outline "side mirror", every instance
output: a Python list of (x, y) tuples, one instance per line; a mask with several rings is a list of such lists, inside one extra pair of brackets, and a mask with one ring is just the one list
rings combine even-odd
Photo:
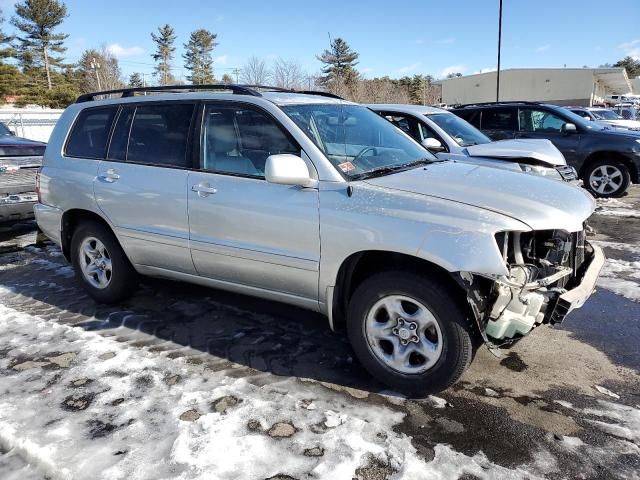
[(310, 187), (315, 186), (315, 181), (310, 177), (307, 165), (299, 156), (291, 154), (276, 154), (268, 157), (266, 161), (265, 170), (265, 177), (268, 182), (276, 184), (301, 186), (304, 187)]
[(422, 141), (421, 144), (427, 149), (434, 152), (439, 152), (445, 150), (445, 149), (439, 140), (435, 139), (436, 138), (429, 137)]
[(575, 124), (571, 123), (565, 123), (562, 127), (562, 131), (565, 133), (573, 133), (577, 131), (577, 128)]

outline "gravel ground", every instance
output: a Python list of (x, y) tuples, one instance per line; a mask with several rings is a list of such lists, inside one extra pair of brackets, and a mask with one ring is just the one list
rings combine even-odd
[(78, 288), (72, 272), (57, 248), (38, 237), (29, 223), (0, 230), (0, 478), (256, 478), (361, 478), (463, 478), (640, 478), (640, 187), (635, 186), (625, 198), (600, 202), (592, 223), (596, 233), (590, 238), (604, 247), (608, 258), (598, 293), (559, 328), (542, 327), (498, 358), (483, 348), (459, 383), (436, 397), (408, 400), (372, 380), (357, 363), (344, 336), (331, 332), (321, 316), (280, 304), (174, 282), (148, 280), (130, 301), (116, 307), (97, 306)]

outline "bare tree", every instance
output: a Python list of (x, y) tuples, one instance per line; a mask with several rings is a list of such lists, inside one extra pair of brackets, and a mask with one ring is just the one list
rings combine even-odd
[(299, 63), (294, 60), (286, 60), (279, 58), (273, 62), (273, 82), (275, 87), (290, 89), (298, 89), (303, 88), (304, 85), (305, 75)]
[(265, 60), (252, 55), (243, 66), (241, 70), (241, 82), (250, 85), (267, 85), (271, 78), (271, 73)]
[(80, 89), (83, 93), (122, 88), (125, 85), (122, 79), (122, 75), (117, 58), (104, 46), (100, 50), (92, 49), (83, 52), (78, 63), (77, 72), (79, 79), (79, 85)]

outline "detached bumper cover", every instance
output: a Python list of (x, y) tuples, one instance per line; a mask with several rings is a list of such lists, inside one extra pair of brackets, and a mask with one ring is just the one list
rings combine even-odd
[(589, 264), (583, 275), (581, 283), (572, 289), (560, 295), (551, 314), (550, 319), (550, 323), (561, 323), (564, 319), (572, 310), (582, 307), (586, 301), (594, 291), (599, 274), (605, 263), (605, 257), (601, 248), (595, 245), (590, 244), (593, 251)]

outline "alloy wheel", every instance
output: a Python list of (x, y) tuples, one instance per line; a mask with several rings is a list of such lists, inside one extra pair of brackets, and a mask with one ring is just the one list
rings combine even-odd
[(611, 194), (620, 189), (624, 181), (624, 177), (622, 172), (616, 165), (601, 165), (592, 171), (589, 177), (589, 184), (594, 191), (600, 194)]
[(112, 278), (112, 263), (110, 254), (104, 244), (98, 239), (94, 237), (88, 237), (82, 241), (79, 250), (79, 263), (84, 277), (87, 282), (94, 287), (100, 289), (104, 289), (108, 287)]
[(438, 321), (429, 309), (420, 302), (410, 297), (398, 295), (389, 295), (377, 301), (370, 309), (365, 320), (365, 333), (368, 344), (375, 356), (389, 368), (404, 374), (420, 374), (433, 367), (442, 354), (443, 340), (441, 329)]

